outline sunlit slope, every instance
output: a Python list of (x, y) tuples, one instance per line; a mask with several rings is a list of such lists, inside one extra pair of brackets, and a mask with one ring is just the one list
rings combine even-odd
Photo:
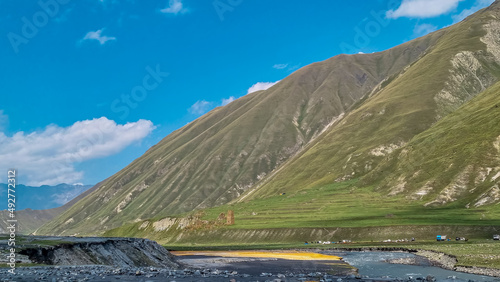
[(343, 55), (302, 68), (268, 90), (249, 94), (224, 107), (218, 108), (171, 134), (117, 174), (109, 178), (101, 187), (58, 218), (38, 231), (44, 234), (96, 234), (125, 223), (160, 215), (166, 215), (224, 204), (238, 197), (279, 167), (323, 132), (332, 127), (354, 108), (359, 105), (361, 99), (383, 86), (383, 81), (390, 80), (423, 55), (429, 46), (433, 46), (443, 33), (439, 32), (381, 53), (349, 56)]
[[(424, 225), (459, 225), (463, 226), (478, 225), (499, 225), (500, 209), (500, 82), (498, 82), (428, 129), (415, 137), (405, 146), (382, 160), (379, 166), (361, 180), (352, 180), (316, 186), (309, 189), (289, 191), (284, 195), (275, 194), (271, 196), (204, 210), (204, 219), (214, 220), (218, 214), (230, 209), (234, 211), (236, 224), (227, 228), (240, 229), (337, 227), (391, 226)], [(403, 179), (405, 186), (398, 185)], [(433, 187), (447, 187), (438, 190)], [(464, 171), (468, 171), (469, 175), (463, 175)]]
[[(146, 237), (168, 244), (201, 244), (276, 243), (349, 238), (360, 240), (378, 240), (401, 237), (417, 237), (421, 239), (432, 239), (437, 234), (459, 234), (476, 238), (491, 238), (491, 234), (498, 233), (500, 213), (500, 81), (435, 124), (429, 129), (416, 136), (406, 145), (382, 160), (379, 166), (361, 180), (351, 180), (299, 190), (292, 190), (283, 195), (276, 195), (229, 204), (173, 218), (154, 218), (123, 226), (107, 232), (106, 236), (125, 236)], [(235, 211), (235, 224), (229, 226), (218, 220), (219, 215), (229, 210)], [(433, 187), (447, 186), (439, 191)], [(398, 185), (402, 180), (406, 185)]]
[(384, 160), (380, 166), (365, 177), (364, 182), (373, 182), (378, 183), (379, 190), (392, 195), (404, 195), (409, 199), (421, 201), (427, 206), (437, 206), (450, 203), (454, 203), (464, 207), (473, 208), (500, 203), (500, 83), (497, 83), (476, 98), (442, 120), (430, 129), (416, 136), (405, 146)]
[[(43, 234), (98, 234), (120, 225), (221, 205), (232, 201), (244, 204), (252, 200), (273, 197), (283, 192), (292, 194), (353, 179), (362, 179), (357, 185), (369, 198), (372, 192), (382, 197), (395, 196), (418, 206), (470, 201), (472, 206), (480, 202), (490, 205), (496, 202), (493, 195), (484, 200), (477, 195), (475, 202), (454, 190), (464, 189), (448, 185), (454, 181), (453, 173), (446, 174), (423, 199), (411, 197), (428, 178), (418, 175), (426, 170), (404, 164), (404, 149), (451, 113), (458, 114), (463, 104), (473, 99), (497, 82), (500, 75), (500, 1), (496, 1), (490, 8), (481, 11), (458, 24), (386, 51), (374, 54), (342, 55), (302, 68), (270, 89), (248, 95), (222, 108), (218, 108), (168, 136), (144, 155), (105, 182), (102, 186), (56, 219), (45, 225), (38, 231)], [(489, 162), (477, 166), (486, 169), (487, 178), (479, 184), (492, 180), (497, 166)], [(454, 191), (443, 196), (456, 195), (445, 201), (436, 198), (446, 189)], [(487, 138), (496, 134), (495, 128), (489, 133), (477, 138)], [(486, 193), (489, 188), (485, 185), (474, 191)], [(489, 144), (497, 144), (488, 139), (483, 141)], [(468, 158), (458, 158), (467, 164)], [(358, 209), (365, 204), (359, 201)], [(416, 156), (409, 154), (410, 161)]]
[[(275, 176), (270, 178), (260, 187), (252, 191), (239, 200), (243, 201), (270, 196), (282, 192), (295, 191), (361, 177), (371, 173), (371, 178), (365, 178), (365, 185), (371, 185), (380, 180), (376, 175), (387, 174), (402, 180), (388, 183), (393, 188), (404, 183), (405, 179), (420, 170), (407, 168), (404, 175), (391, 172), (391, 167), (380, 168), (373, 172), (386, 158), (398, 158), (392, 153), (404, 147), (417, 135), (423, 133), (443, 117), (456, 110), (463, 104), (485, 90), (496, 82), (500, 76), (500, 41), (499, 2), (497, 1), (489, 8), (475, 14), (463, 22), (443, 30), (444, 34), (439, 40), (424, 56), (409, 67), (400, 75), (388, 81), (382, 89), (345, 117), (341, 122), (319, 138), (306, 150), (290, 161)], [(444, 181), (434, 186), (435, 191), (442, 191), (448, 184)], [(488, 132), (494, 135), (497, 129), (491, 127)]]

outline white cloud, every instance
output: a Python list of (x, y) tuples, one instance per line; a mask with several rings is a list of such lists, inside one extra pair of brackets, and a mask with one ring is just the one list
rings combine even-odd
[(491, 5), (495, 0), (476, 0), (475, 4), (470, 9), (466, 9), (461, 12), (460, 14), (454, 15), (452, 16), (454, 23), (457, 23), (461, 21), (478, 11)]
[(0, 132), (5, 131), (7, 128), (9, 123), (9, 119), (7, 115), (6, 114), (5, 115), (3, 110), (0, 110)]
[[(188, 112), (195, 115), (202, 115), (206, 113), (211, 110), (215, 106), (225, 106), (230, 103), (238, 99), (232, 96), (227, 99), (223, 98), (220, 103), (203, 100), (199, 100), (188, 109)], [(259, 82), (255, 84), (247, 90), (247, 94), (262, 90), (266, 90), (279, 82), (280, 81), (274, 82)]]
[(224, 106), (234, 101), (236, 99), (234, 98), (236, 97), (232, 96), (227, 99), (222, 99), (221, 107), (222, 106)]
[(247, 94), (249, 94), (257, 91), (266, 90), (270, 88), (279, 82), (279, 81), (275, 82), (259, 82), (255, 84), (251, 87), (248, 89)]
[(414, 31), (414, 36), (416, 36), (417, 37), (426, 35), (437, 30), (438, 28), (437, 26), (430, 24), (419, 24), (415, 26)]
[(273, 67), (273, 68), (281, 70), (282, 69), (283, 69), (287, 68), (289, 64), (275, 64)]
[(188, 112), (195, 115), (202, 115), (208, 112), (211, 108), (213, 104), (214, 103), (203, 100), (199, 100), (201, 101), (198, 101), (194, 104), (188, 109)]
[(232, 96), (228, 98), (227, 99), (223, 98), (220, 103), (202, 100), (198, 101), (194, 104), (188, 109), (188, 112), (195, 115), (202, 115), (206, 113), (211, 110), (214, 106), (215, 105), (218, 107), (222, 107), (227, 105), (237, 99), (233, 96)]
[(181, 0), (171, 0), (169, 1), (169, 5), (168, 7), (161, 10), (159, 10), (163, 13), (173, 14), (177, 15), (179, 13), (184, 13), (188, 12), (188, 9), (184, 8)]
[[(123, 125), (118, 125), (113, 121), (103, 117), (98, 119), (79, 121), (68, 127), (60, 127), (56, 125), (49, 125), (44, 130), (30, 133), (18, 132), (10, 137), (0, 131), (0, 171), (5, 171), (10, 168), (17, 168), (24, 184), (33, 186), (48, 185), (54, 185), (62, 183), (74, 183), (82, 180), (84, 172), (76, 171), (75, 164), (90, 160), (109, 156), (117, 153), (132, 144), (141, 140), (150, 134), (155, 127), (151, 121), (143, 120)], [(5, 178), (0, 174), (0, 182), (5, 182)]]
[(113, 37), (103, 36), (102, 33), (104, 29), (100, 29), (100, 30), (88, 32), (82, 40), (97, 40), (102, 45), (104, 45), (106, 42), (116, 40), (116, 37)]
[(401, 17), (418, 18), (430, 18), (439, 16), (450, 12), (457, 8), (458, 3), (465, 0), (403, 0), (402, 4), (398, 9), (394, 10), (389, 10), (386, 14), (387, 18), (397, 19)]

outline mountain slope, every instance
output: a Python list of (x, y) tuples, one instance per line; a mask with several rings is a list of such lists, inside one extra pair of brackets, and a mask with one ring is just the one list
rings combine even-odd
[(222, 108), (218, 108), (170, 135), (124, 169), (107, 180), (101, 187), (58, 218), (42, 228), (41, 233), (76, 234), (99, 232), (122, 224), (160, 215), (173, 214), (226, 203), (240, 196), (298, 152), (323, 132), (338, 122), (366, 96), (403, 71), (405, 67), (419, 59), (444, 33), (439, 32), (380, 53), (350, 56), (342, 55), (302, 68), (270, 89), (247, 95)]
[[(211, 208), (179, 218), (156, 218), (122, 226), (107, 232), (105, 236), (128, 236), (149, 238), (168, 245), (189, 245), (261, 244), (294, 243), (302, 241), (337, 240), (344, 238), (362, 241), (412, 237), (432, 239), (436, 234), (455, 234), (476, 238), (489, 238), (500, 231), (498, 220), (500, 216), (500, 109), (500, 81), (451, 114), (445, 117), (429, 129), (416, 136), (405, 146), (389, 156), (362, 181), (353, 180), (319, 186), (304, 190)], [(417, 189), (431, 178), (435, 187), (442, 187), (447, 184), (436, 185), (443, 179), (454, 179), (448, 175), (460, 174), (463, 170), (478, 171), (473, 175), (468, 175), (464, 184), (453, 183), (444, 189), (435, 189), (428, 183), (425, 189)], [(235, 224), (228, 226), (220, 222), (219, 214), (234, 210)], [(404, 175), (412, 176), (402, 190), (392, 183)], [(381, 179), (387, 186), (376, 189), (377, 179)]]
[[(40, 228), (41, 234), (96, 234), (124, 224), (215, 206), (234, 200), (243, 205), (255, 205), (255, 200), (269, 199), (283, 192), (295, 195), (351, 179), (361, 179), (362, 189), (368, 197), (376, 194), (379, 200), (390, 194), (398, 197), (386, 201), (398, 204), (402, 196), (392, 192), (412, 174), (418, 173), (418, 169), (404, 169), (404, 162), (400, 166), (406, 174), (397, 175), (397, 154), (441, 120), (493, 85), (500, 76), (500, 42), (499, 35), (500, 1), (496, 1), (490, 8), (481, 11), (458, 24), (380, 53), (348, 56), (342, 55), (301, 69), (268, 90), (250, 94), (222, 108), (216, 109), (192, 123), (166, 137), (143, 156), (109, 179), (99, 188), (56, 219)], [(446, 186), (435, 186), (433, 191), (438, 195)], [(390, 173), (395, 182), (379, 177)], [(363, 203), (355, 200), (357, 210)], [(323, 227), (326, 222), (316, 222)], [(377, 191), (369, 190), (379, 186)]]
[[(59, 212), (60, 208), (53, 208), (55, 209), (41, 210), (24, 209), (16, 212), (16, 218), (18, 221), (16, 232), (20, 234), (29, 234), (44, 224), (58, 216), (62, 212)], [(6, 221), (11, 218), (9, 218), (9, 212), (3, 209), (0, 213), (0, 234), (8, 234), (9, 232), (6, 228), (11, 224)]]
[(500, 174), (500, 81), (470, 102), (438, 123), (430, 129), (412, 139), (410, 143), (383, 161), (381, 165), (365, 178), (365, 182), (380, 182), (378, 189), (392, 195), (402, 194), (411, 199), (423, 202), (425, 206), (436, 206), (454, 202), (468, 208), (479, 207), (500, 202), (500, 189), (499, 184)]
[[(395, 151), (405, 146), (415, 136), (425, 131), (442, 118), (495, 83), (500, 78), (500, 21), (500, 1), (496, 1), (492, 6), (479, 12), (460, 23), (443, 30), (444, 34), (435, 45), (430, 48), (423, 57), (406, 69), (404, 73), (396, 77), (377, 93), (367, 100), (358, 108), (345, 117), (343, 121), (318, 139), (309, 148), (289, 162), (281, 171), (261, 186), (240, 199), (245, 201), (275, 195), (280, 192), (295, 191), (361, 177), (369, 173)], [(393, 182), (389, 184), (397, 188), (400, 183)], [(382, 173), (382, 168), (371, 174)], [(370, 185), (374, 182), (366, 181), (364, 185)], [(445, 189), (443, 185), (435, 189)], [(417, 171), (407, 170), (409, 174)]]

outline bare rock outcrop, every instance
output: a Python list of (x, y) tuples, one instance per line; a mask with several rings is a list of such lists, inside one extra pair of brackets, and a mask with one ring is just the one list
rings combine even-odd
[(30, 245), (21, 250), (20, 253), (28, 256), (31, 261), (42, 264), (51, 265), (104, 265), (122, 267), (149, 267), (178, 268), (179, 266), (174, 260), (172, 255), (164, 248), (157, 243), (147, 239), (119, 238), (83, 238), (65, 237), (63, 243), (52, 246), (46, 245)]

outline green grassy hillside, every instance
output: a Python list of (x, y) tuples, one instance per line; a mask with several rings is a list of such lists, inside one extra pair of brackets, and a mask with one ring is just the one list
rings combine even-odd
[[(500, 81), (451, 114), (442, 119), (429, 129), (416, 136), (405, 146), (383, 160), (382, 164), (361, 180), (354, 180), (317, 186), (306, 190), (297, 190), (281, 195), (276, 194), (272, 196), (206, 210), (205, 219), (214, 219), (218, 213), (231, 209), (235, 211), (236, 225), (227, 228), (246, 229), (301, 227), (354, 227), (377, 226), (426, 225), (485, 225), (500, 226), (500, 192), (498, 187), (500, 176)], [(449, 182), (471, 165), (477, 173), (468, 176), (464, 191), (457, 190), (455, 194), (449, 194), (447, 198), (443, 192), (449, 190)], [(448, 187), (442, 191), (426, 190), (428, 195), (418, 195), (420, 186), (432, 180), (437, 188), (439, 181), (444, 181), (440, 187)], [(391, 185), (391, 181), (398, 181), (403, 176), (408, 176), (413, 182), (407, 181), (408, 189), (391, 194), (398, 188), (397, 184)], [(444, 201), (428, 205), (436, 199)]]
[[(258, 199), (243, 203), (231, 204), (183, 215), (173, 218), (154, 218), (123, 226), (106, 232), (104, 236), (126, 236), (150, 238), (168, 246), (222, 246), (248, 244), (260, 244), (279, 245), (309, 241), (328, 240), (337, 241), (346, 239), (358, 241), (377, 241), (389, 239), (400, 239), (416, 237), (420, 240), (433, 240), (436, 234), (488, 239), (491, 235), (500, 231), (498, 220), (500, 213), (498, 206), (491, 206), (468, 209), (462, 206), (425, 207), (420, 204), (400, 196), (391, 197), (375, 191), (372, 187), (361, 187), (356, 179), (347, 182), (328, 185), (290, 194), (278, 195), (263, 199)], [(220, 213), (226, 213), (233, 209), (235, 216), (235, 225), (225, 225), (225, 221), (218, 220)]]
[[(54, 209), (40, 210), (25, 209), (16, 212), (16, 218), (19, 223), (16, 230), (19, 234), (29, 234), (34, 231), (42, 225), (48, 222), (53, 219), (63, 211), (58, 208), (52, 208)], [(8, 210), (0, 210), (0, 234), (8, 234), (9, 232), (7, 228), (10, 224), (6, 220), (10, 219)]]
[(220, 205), (237, 198), (270, 174), (311, 142), (324, 131), (334, 126), (346, 114), (359, 105), (361, 100), (419, 58), (442, 36), (443, 32), (436, 33), (381, 53), (350, 56), (343, 55), (302, 68), (268, 90), (250, 94), (235, 101), (224, 107), (218, 108), (171, 134), (117, 174), (112, 176), (96, 191), (54, 221), (44, 226), (39, 232), (43, 234), (95, 234), (123, 224), (159, 215), (167, 215)]
[[(499, 25), (496, 17), (500, 17), (500, 2), (496, 1), (491, 8), (480, 12), (460, 23), (443, 30), (444, 34), (435, 45), (426, 52), (424, 56), (409, 67), (401, 74), (389, 81), (385, 87), (362, 103), (360, 107), (348, 114), (343, 121), (316, 140), (310, 147), (291, 160), (273, 177), (268, 178), (264, 184), (238, 200), (246, 201), (275, 195), (280, 192), (293, 192), (364, 176), (371, 173), (372, 178), (365, 178), (365, 185), (373, 185), (368, 179), (381, 180), (373, 175), (387, 174), (391, 171), (390, 167), (374, 170), (382, 162), (396, 151), (409, 143), (415, 136), (424, 132), (445, 116), (496, 82), (500, 76), (500, 59), (494, 56), (500, 49), (500, 42), (498, 30), (490, 26), (492, 22)], [(396, 172), (391, 177), (402, 177), (400, 182), (395, 181), (390, 184), (394, 189), (403, 182), (408, 175), (400, 175)], [(433, 187), (440, 192), (447, 185)], [(407, 169), (406, 173), (418, 173), (411, 169)], [(490, 133), (494, 134), (497, 129), (489, 128)], [(483, 140), (491, 144), (492, 140)], [(495, 40), (485, 40), (491, 37)]]
[(409, 199), (423, 201), (425, 205), (436, 206), (451, 203), (456, 206), (467, 207), (477, 207), (494, 204), (498, 205), (500, 201), (500, 191), (499, 187), (500, 173), (500, 83), (497, 83), (479, 96), (442, 120), (428, 130), (416, 136), (405, 146), (384, 160), (382, 164), (363, 179), (363, 183), (378, 183), (378, 192), (403, 195)]
[[(229, 208), (226, 204), (236, 211), (237, 224), (229, 228), (239, 229), (339, 227), (427, 225), (437, 224), (445, 219), (456, 225), (469, 225), (481, 219), (489, 226), (498, 215), (497, 190), (492, 185), (499, 165), (494, 153), (496, 128), (492, 128), (494, 121), (485, 124), (486, 120), (496, 118), (494, 111), (479, 111), (497, 98), (498, 85), (493, 86), (500, 76), (500, 1), (496, 1), (490, 8), (480, 11), (463, 22), (383, 52), (372, 54), (342, 55), (302, 68), (268, 90), (247, 95), (222, 108), (218, 108), (170, 135), (63, 214), (40, 229), (40, 234), (98, 234), (125, 224), (129, 233), (118, 230), (118, 234), (131, 234), (149, 218), (157, 218), (204, 209), (206, 220)], [(422, 184), (435, 180), (426, 197), (411, 197)], [(426, 157), (429, 152), (428, 144), (435, 146), (436, 158)], [(482, 169), (487, 177), (477, 182), (466, 181), (481, 174)], [(458, 157), (451, 161), (448, 148), (453, 146)], [(463, 182), (469, 183), (467, 187), (473, 196), (463, 193)], [(456, 132), (447, 139), (444, 132)], [(477, 132), (479, 124), (486, 132)], [(461, 133), (472, 134), (460, 139)], [(452, 146), (448, 145), (451, 139), (457, 142)], [(485, 150), (490, 150), (492, 155), (485, 155)], [(277, 197), (285, 191), (287, 197)], [(476, 208), (478, 202), (486, 204)]]
[[(156, 218), (125, 226), (109, 231), (106, 235), (147, 237), (169, 244), (212, 244), (221, 245), (230, 243), (289, 243), (298, 241), (339, 239), (371, 240), (414, 237), (430, 239), (439, 233), (480, 238), (490, 238), (492, 234), (500, 232), (500, 195), (499, 190), (500, 168), (500, 83), (499, 81), (448, 115), (413, 137), (400, 148), (395, 148), (394, 152), (380, 157), (380, 163), (372, 170), (360, 178), (327, 183), (314, 185), (315, 181), (310, 181), (309, 187), (297, 185), (273, 190), (263, 190), (271, 186), (264, 186), (243, 200), (181, 216), (162, 228), (158, 228), (165, 219)], [(273, 182), (309, 156), (309, 149), (300, 157), (294, 160), (266, 185), (277, 185)], [(228, 226), (217, 220), (220, 214), (232, 209), (235, 214), (235, 224)], [(316, 171), (323, 172), (333, 167), (326, 155)], [(318, 146), (327, 146), (322, 143), (332, 134), (328, 133), (319, 140), (311, 150)], [(300, 174), (287, 176), (303, 182)], [(304, 172), (312, 163), (301, 163)], [(460, 175), (470, 167), (470, 172), (465, 177)], [(369, 99), (362, 107), (368, 107), (373, 99)], [(463, 183), (456, 182), (457, 174)], [(439, 112), (436, 106), (435, 115)], [(349, 116), (343, 121), (349, 121)]]
[[(377, 169), (362, 180), (351, 180), (319, 186), (304, 190), (295, 190), (282, 195), (277, 194), (272, 196), (229, 204), (181, 216), (166, 225), (160, 225), (166, 219), (156, 218), (121, 227), (108, 232), (106, 236), (128, 236), (147, 237), (171, 245), (202, 244), (213, 244), (217, 245), (245, 243), (266, 244), (278, 244), (302, 241), (351, 239), (358, 240), (375, 240), (416, 237), (430, 241), (437, 233), (478, 238), (490, 238), (492, 234), (500, 232), (500, 196), (498, 192), (498, 179), (492, 179), (499, 173), (500, 153), (500, 81), (427, 130), (413, 138), (406, 146), (396, 152), (393, 158), (387, 158)], [(458, 171), (477, 162), (481, 165), (489, 165), (495, 169), (483, 178), (481, 184), (457, 196), (458, 200), (450, 204), (426, 205), (436, 195), (414, 198), (404, 191), (390, 196), (390, 190), (367, 185), (367, 182), (377, 183), (370, 177), (379, 177), (387, 183), (395, 179), (391, 174), (413, 175), (416, 167), (426, 167), (422, 175), (430, 177), (445, 178), (449, 169)], [(235, 224), (229, 226), (217, 220), (220, 214), (233, 209), (235, 216)], [(393, 166), (386, 175), (381, 171)], [(469, 180), (476, 181), (477, 174)]]

